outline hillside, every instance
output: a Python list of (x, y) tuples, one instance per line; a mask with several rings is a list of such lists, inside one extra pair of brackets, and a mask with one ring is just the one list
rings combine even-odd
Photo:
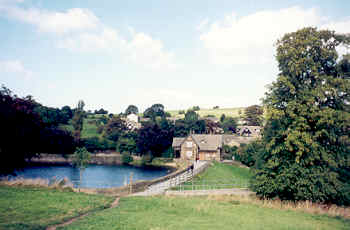
[[(245, 108), (243, 107), (238, 107), (234, 108), (228, 108), (210, 109), (205, 109), (205, 108), (198, 110), (200, 111), (195, 111), (202, 117), (204, 117), (208, 115), (213, 115), (218, 118), (223, 114), (225, 114), (225, 116), (235, 117), (239, 117), (239, 111), (241, 111), (243, 115), (243, 113)], [(184, 116), (183, 114), (179, 114), (179, 111), (181, 110), (170, 110), (166, 112), (168, 112), (170, 113), (172, 117), (183, 118)]]

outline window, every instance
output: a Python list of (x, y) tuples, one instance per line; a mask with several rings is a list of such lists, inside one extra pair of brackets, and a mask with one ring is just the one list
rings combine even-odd
[(186, 142), (186, 147), (192, 147), (192, 142), (188, 141), (190, 142)]

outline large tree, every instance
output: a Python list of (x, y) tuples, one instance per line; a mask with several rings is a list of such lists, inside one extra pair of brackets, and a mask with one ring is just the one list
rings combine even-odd
[(266, 197), (276, 197), (289, 200), (309, 200), (317, 202), (331, 202), (350, 205), (350, 118), (349, 107), (350, 97), (349, 60), (344, 59), (339, 62), (339, 57), (336, 49), (342, 45), (350, 45), (350, 36), (340, 35), (328, 30), (318, 30), (314, 28), (305, 28), (295, 32), (287, 34), (277, 42), (277, 59), (280, 71), (277, 80), (271, 85), (264, 102), (268, 112), (262, 140), (265, 146), (262, 156), (263, 163), (256, 172), (252, 185), (257, 194)]
[(105, 126), (104, 129), (103, 137), (104, 137), (112, 141), (113, 141), (117, 142), (120, 137), (123, 136), (128, 129), (127, 129), (125, 121), (119, 116), (114, 116), (116, 117), (111, 118)]
[(174, 128), (172, 124), (164, 118), (157, 122), (152, 121), (146, 122), (142, 128), (138, 130), (138, 135), (136, 143), (141, 155), (146, 154), (150, 152), (153, 157), (160, 156), (164, 152), (171, 146), (174, 134)]
[(79, 100), (78, 103), (77, 107), (75, 110), (74, 115), (72, 119), (72, 123), (74, 131), (74, 133), (73, 134), (76, 141), (77, 142), (79, 142), (81, 137), (81, 133), (83, 129), (84, 110), (84, 108), (85, 104), (83, 100)]
[(144, 113), (144, 117), (151, 118), (149, 119), (155, 120), (157, 116), (158, 117), (163, 117), (165, 116), (164, 107), (162, 104), (153, 104), (151, 107), (146, 109)]
[(248, 126), (261, 126), (263, 122), (261, 121), (263, 121), (262, 117), (263, 113), (263, 109), (261, 106), (257, 105), (253, 105), (248, 107), (244, 110), (244, 119), (247, 123)]
[(11, 91), (3, 86), (0, 89), (0, 124), (3, 134), (0, 139), (0, 152), (2, 159), (0, 162), (0, 175), (4, 174), (11, 173), (17, 168), (20, 168), (25, 165), (26, 161), (40, 153), (69, 153), (74, 151), (75, 146), (72, 138), (69, 133), (61, 130), (49, 123), (45, 122), (36, 109), (39, 104), (30, 96), (22, 98), (13, 95)]
[(138, 108), (134, 105), (129, 105), (126, 110), (125, 113), (126, 115), (133, 114), (138, 114), (139, 112)]

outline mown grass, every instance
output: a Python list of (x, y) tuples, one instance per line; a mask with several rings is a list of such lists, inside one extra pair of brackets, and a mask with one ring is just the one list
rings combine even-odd
[(23, 229), (45, 229), (47, 226), (60, 223), (66, 220), (90, 211), (97, 210), (101, 210), (109, 206), (113, 199), (114, 198), (98, 195), (90, 195), (84, 194), (45, 188), (25, 187), (12, 187), (0, 185), (0, 230)]
[(237, 229), (299, 229), (350, 229), (350, 221), (341, 218), (337, 218), (321, 215), (263, 207), (253, 204), (247, 203), (232, 199), (223, 199), (217, 200), (210, 197), (177, 197), (157, 196), (155, 197), (131, 197), (121, 198), (119, 206), (114, 208), (95, 213), (69, 225), (59, 229), (82, 230), (96, 229), (105, 230), (115, 229), (166, 230), (176, 230), (189, 229), (193, 230), (214, 229), (226, 230)]
[(240, 167), (237, 165), (226, 164), (218, 162), (213, 162), (211, 166), (202, 173), (197, 175), (191, 180), (182, 184), (172, 188), (172, 190), (200, 190), (215, 189), (238, 188), (247, 188), (249, 184), (249, 181), (252, 175), (251, 171), (247, 168)]
[(95, 123), (93, 122), (97, 119), (87, 118), (85, 118), (83, 122), (83, 129), (81, 135), (82, 138), (99, 137), (101, 134), (100, 135), (97, 131), (97, 127)]
[[(83, 138), (98, 137), (102, 135), (97, 132), (97, 127), (95, 123), (93, 123), (96, 119), (92, 117), (88, 117), (83, 120), (83, 129), (81, 133), (81, 137)], [(71, 124), (68, 124), (64, 125), (60, 125), (60, 128), (68, 131), (73, 132), (74, 130), (73, 126)], [(96, 114), (95, 116), (97, 116)]]
[[(243, 115), (245, 107), (238, 107), (236, 108), (228, 108), (210, 109), (200, 109), (199, 111), (195, 111), (202, 117), (204, 117), (208, 115), (212, 115), (218, 118), (220, 118), (222, 114), (225, 114), (225, 116), (234, 117), (238, 117), (240, 116), (239, 112), (240, 110), (242, 114), (240, 115)], [(179, 110), (169, 110), (171, 111), (166, 111), (170, 113), (172, 117), (183, 118), (184, 116), (183, 114), (179, 114)]]

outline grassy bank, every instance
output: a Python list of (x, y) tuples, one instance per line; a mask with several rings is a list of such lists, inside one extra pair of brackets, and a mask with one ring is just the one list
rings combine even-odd
[(21, 187), (16, 187), (0, 186), (0, 230), (23, 229), (29, 230), (40, 229), (45, 229), (47, 226), (63, 222), (63, 221), (90, 211), (97, 210), (101, 210), (109, 205), (113, 200), (113, 198), (99, 195), (89, 195), (51, 189), (45, 188)]
[(216, 199), (212, 197), (128, 197), (121, 199), (118, 207), (102, 211), (82, 219), (62, 229), (82, 230), (95, 229), (109, 230), (116, 229), (165, 229), (169, 230), (192, 229), (190, 230), (215, 229), (227, 230), (236, 229), (323, 229), (349, 229), (350, 222), (341, 218), (334, 218), (323, 215), (318, 215), (292, 211), (264, 207), (231, 199), (232, 197)]

